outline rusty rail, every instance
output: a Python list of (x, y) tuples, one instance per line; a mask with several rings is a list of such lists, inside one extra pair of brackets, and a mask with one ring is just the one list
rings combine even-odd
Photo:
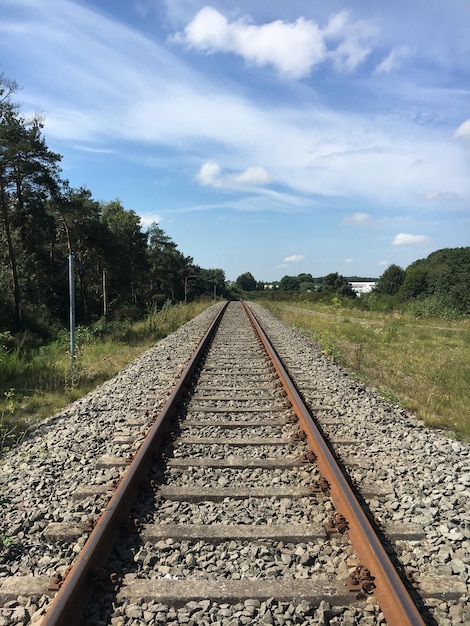
[(301, 428), (306, 434), (309, 447), (316, 456), (316, 462), (323, 477), (328, 481), (330, 494), (337, 510), (347, 520), (349, 537), (358, 556), (374, 578), (374, 593), (389, 626), (424, 626), (425, 623), (417, 608), (368, 519), (354, 492), (290, 378), (278, 356), (251, 310), (243, 303), (245, 309), (267, 352), (280, 378)]
[(195, 369), (218, 326), (227, 305), (226, 303), (209, 327), (189, 361), (175, 387), (139, 449), (136, 453), (132, 462), (123, 476), (105, 509), (98, 519), (85, 545), (67, 575), (42, 621), (40, 626), (72, 626), (78, 623), (85, 607), (87, 598), (91, 596), (93, 589), (93, 576), (97, 569), (104, 567), (117, 538), (121, 524), (125, 521), (134, 500), (134, 496), (140, 484), (146, 475), (154, 454), (176, 405), (182, 396), (186, 382)]

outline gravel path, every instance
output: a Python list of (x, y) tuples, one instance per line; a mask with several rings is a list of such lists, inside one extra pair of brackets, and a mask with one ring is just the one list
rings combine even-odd
[[(470, 447), (447, 437), (444, 433), (426, 428), (410, 414), (383, 401), (375, 391), (364, 387), (328, 360), (313, 343), (272, 316), (264, 309), (253, 303), (253, 309), (319, 420), (334, 442), (339, 440), (341, 457), (358, 484), (375, 485), (377, 493), (366, 500), (382, 523), (419, 523), (424, 533), (423, 539), (397, 541), (395, 547), (403, 564), (411, 569), (422, 587), (432, 592), (425, 602), (437, 625), (470, 624)], [(68, 564), (83, 543), (83, 537), (74, 543), (57, 546), (44, 537), (50, 522), (81, 524), (97, 514), (107, 499), (103, 494), (74, 499), (76, 492), (90, 485), (108, 485), (120, 472), (113, 466), (96, 469), (98, 458), (135, 452), (143, 437), (151, 415), (159, 412), (191, 353), (221, 305), (217, 304), (160, 342), (103, 385), (32, 431), (19, 447), (2, 458), (0, 493), (8, 498), (2, 509), (1, 533), (12, 541), (0, 554), (0, 583), (11, 576), (51, 575)], [(354, 613), (336, 616), (326, 602), (316, 608), (303, 603), (293, 606), (283, 603), (254, 601), (234, 606), (217, 606), (209, 602), (170, 610), (155, 603), (134, 608), (136, 613), (115, 620), (114, 625), (151, 623), (192, 624), (316, 624), (377, 624), (377, 612), (372, 603), (358, 622)], [(33, 601), (21, 597), (0, 608), (0, 626), (39, 623), (41, 608), (49, 602), (47, 596)], [(163, 518), (195, 519), (212, 514), (207, 505), (178, 503), (175, 509), (162, 507), (158, 514)], [(321, 556), (321, 545), (306, 546), (305, 555), (285, 556), (294, 569), (300, 558), (309, 559), (314, 550)], [(172, 546), (165, 559), (178, 554), (194, 554), (193, 544)], [(259, 569), (277, 567), (264, 551), (260, 555)], [(445, 580), (456, 598), (446, 600), (439, 594)], [(286, 504), (271, 515), (283, 517), (292, 514), (292, 507)], [(227, 519), (239, 515), (237, 502), (227, 505)], [(195, 480), (202, 483), (212, 477), (193, 471)], [(229, 544), (224, 548), (230, 560), (238, 561)], [(273, 478), (282, 483), (290, 474), (286, 470)], [(211, 444), (208, 455), (225, 454)], [(302, 518), (302, 502), (296, 500), (294, 507)], [(286, 459), (293, 453), (286, 445)], [(143, 552), (138, 558), (153, 558)], [(244, 512), (250, 517), (249, 505)], [(202, 411), (199, 419), (207, 419)]]

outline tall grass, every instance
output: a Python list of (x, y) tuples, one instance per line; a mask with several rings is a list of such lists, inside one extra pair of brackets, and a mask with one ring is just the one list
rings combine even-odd
[(470, 320), (464, 319), (451, 321), (439, 318), (416, 319), (411, 316), (394, 313), (374, 313), (343, 307), (338, 302), (334, 305), (264, 302), (264, 306), (289, 325), (294, 326), (318, 343), (322, 351), (358, 378), (380, 390), (386, 399), (414, 411), (426, 424), (451, 431), (459, 438), (470, 439), (469, 391), (470, 387)]
[(76, 360), (73, 377), (71, 366), (68, 333), (64, 332), (47, 346), (29, 347), (25, 339), (20, 338), (13, 342), (11, 337), (0, 337), (0, 452), (16, 443), (31, 424), (51, 415), (113, 376), (128, 363), (144, 351), (210, 306), (212, 302), (196, 302), (187, 304), (166, 305), (159, 311), (153, 311), (145, 320), (134, 323), (123, 322), (106, 324), (102, 321), (90, 326), (76, 328)]

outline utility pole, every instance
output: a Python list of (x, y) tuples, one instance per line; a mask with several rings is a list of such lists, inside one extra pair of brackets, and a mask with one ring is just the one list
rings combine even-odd
[(71, 251), (68, 258), (69, 278), (69, 290), (70, 312), (70, 347), (71, 367), (71, 371), (72, 383), (75, 375), (75, 292), (74, 269), (75, 254)]
[(103, 314), (106, 322), (108, 321), (109, 309), (108, 295), (107, 286), (107, 271), (105, 268), (103, 271)]

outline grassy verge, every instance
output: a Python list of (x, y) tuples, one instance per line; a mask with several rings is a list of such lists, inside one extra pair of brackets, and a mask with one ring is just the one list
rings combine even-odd
[(84, 395), (115, 374), (144, 351), (210, 306), (210, 301), (165, 307), (160, 311), (149, 316), (145, 321), (134, 323), (99, 324), (76, 329), (76, 361), (75, 374), (72, 379), (68, 338), (66, 334), (53, 343), (34, 350), (25, 350), (21, 346), (7, 351), (0, 346), (0, 452), (18, 443), (28, 426), (52, 415), (71, 402)]
[(261, 303), (279, 318), (293, 326), (318, 343), (323, 352), (358, 378), (380, 390), (385, 399), (414, 411), (428, 425), (450, 430), (457, 437), (470, 440), (470, 417), (468, 409), (470, 382), (470, 320), (450, 321), (437, 318), (429, 319), (416, 319), (406, 315), (373, 313), (356, 309), (343, 308), (340, 304), (334, 305), (266, 302)]

